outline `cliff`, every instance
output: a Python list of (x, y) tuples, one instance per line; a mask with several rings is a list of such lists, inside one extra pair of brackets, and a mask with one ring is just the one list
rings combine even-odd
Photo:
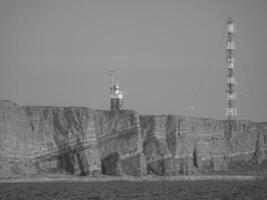
[[(147, 163), (147, 174), (166, 175), (195, 174), (205, 174), (217, 172), (231, 172), (246, 173), (241, 166), (241, 171), (234, 165), (243, 165), (247, 163), (258, 165), (263, 163), (266, 159), (267, 147), (267, 131), (259, 124), (247, 121), (239, 121), (231, 124), (227, 121), (223, 121), (211, 119), (191, 118), (181, 116), (165, 115), (160, 116), (140, 116), (143, 150)], [(267, 172), (267, 168), (264, 168), (265, 172)]]
[[(147, 174), (162, 175), (198, 174), (226, 171), (233, 171), (242, 163), (252, 163), (256, 166), (265, 164), (267, 144), (267, 130), (264, 123), (255, 123), (247, 121), (238, 121), (232, 125), (225, 121), (210, 119), (191, 118), (171, 115), (151, 116), (143, 116), (134, 111), (127, 110), (116, 112), (97, 110), (84, 107), (57, 107), (35, 106), (20, 106), (8, 101), (1, 100), (0, 105), (0, 177), (36, 174), (62, 174), (85, 175), (123, 175), (142, 176)], [(260, 168), (263, 172), (266, 168)]]

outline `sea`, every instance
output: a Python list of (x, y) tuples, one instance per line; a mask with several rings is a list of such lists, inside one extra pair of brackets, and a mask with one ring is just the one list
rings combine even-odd
[(24, 183), (0, 183), (0, 199), (3, 200), (148, 200), (152, 199), (163, 200), (203, 200), (262, 200), (267, 200), (267, 180), (237, 180), (233, 181), (211, 180), (200, 180), (196, 181), (153, 181), (135, 182), (123, 181), (101, 182), (54, 182)]

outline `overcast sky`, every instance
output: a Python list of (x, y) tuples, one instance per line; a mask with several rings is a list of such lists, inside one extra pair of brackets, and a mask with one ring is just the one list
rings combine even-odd
[(225, 49), (226, 31), (226, 18), (231, 15), (236, 22), (237, 36), (237, 60), (235, 74), (238, 82), (237, 89), (237, 102), (239, 113), (239, 118), (257, 121), (267, 121), (267, 0), (261, 0), (130, 0), (27, 0), (0, 0), (0, 99), (9, 99), (21, 105), (49, 105), (72, 106), (87, 106), (92, 108), (109, 109), (109, 79), (108, 70), (112, 69), (116, 71), (115, 78), (125, 91), (125, 108), (135, 110), (142, 114), (173, 114), (225, 119), (226, 97), (226, 74), (227, 70)]

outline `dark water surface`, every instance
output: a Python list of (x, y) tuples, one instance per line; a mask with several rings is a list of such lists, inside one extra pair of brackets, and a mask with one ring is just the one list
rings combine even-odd
[(11, 200), (52, 200), (87, 200), (116, 199), (120, 200), (124, 199), (139, 200), (159, 199), (160, 200), (164, 199), (168, 200), (175, 199), (190, 199), (226, 200), (230, 199), (237, 200), (248, 200), (255, 199), (262, 200), (267, 199), (267, 181), (162, 181), (158, 182), (154, 181), (150, 182), (135, 182), (116, 181), (112, 182), (66, 182), (22, 183), (0, 183), (0, 199)]

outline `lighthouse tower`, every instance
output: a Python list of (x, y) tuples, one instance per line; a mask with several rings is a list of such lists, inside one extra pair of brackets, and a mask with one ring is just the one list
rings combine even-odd
[(110, 71), (111, 79), (110, 96), (110, 110), (113, 111), (118, 111), (123, 109), (123, 93), (118, 84), (119, 83), (114, 84), (113, 81), (113, 75), (114, 71)]
[(226, 92), (227, 96), (227, 101), (226, 116), (229, 121), (236, 120), (237, 118), (236, 95), (235, 87), (236, 85), (236, 80), (234, 76), (234, 61), (235, 63), (234, 55), (234, 51), (236, 47), (235, 44), (235, 26), (234, 22), (230, 16), (227, 21), (227, 45), (226, 49), (227, 57), (227, 88)]

